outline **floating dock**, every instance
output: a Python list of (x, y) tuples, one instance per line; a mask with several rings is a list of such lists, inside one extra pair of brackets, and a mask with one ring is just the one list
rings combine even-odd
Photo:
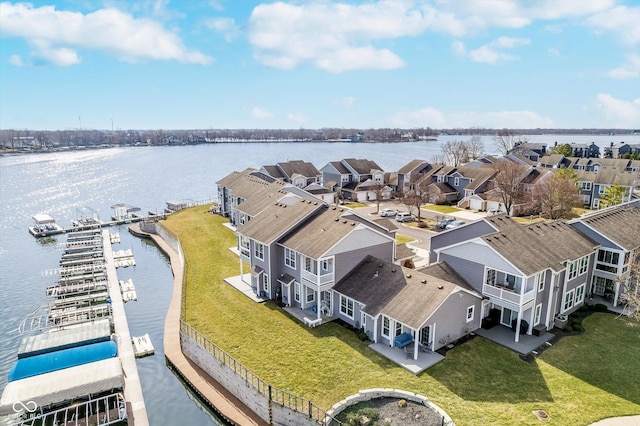
[[(98, 226), (102, 228), (127, 224), (149, 220), (160, 220), (165, 218), (166, 214), (151, 214), (144, 216), (135, 216), (103, 222), (103, 221), (96, 222), (76, 221), (69, 227), (62, 227), (54, 222), (50, 222), (43, 224), (38, 224), (35, 218), (38, 217), (40, 221), (49, 219), (38, 216), (45, 214), (40, 214), (33, 217), (36, 224), (28, 228), (29, 232), (35, 237), (46, 237), (63, 234), (94, 229)], [(45, 215), (52, 219), (49, 215)]]
[(154, 348), (151, 342), (149, 335), (145, 334), (144, 336), (138, 337), (132, 337), (132, 343), (134, 348), (134, 352), (137, 359), (138, 358), (148, 356), (154, 354)]

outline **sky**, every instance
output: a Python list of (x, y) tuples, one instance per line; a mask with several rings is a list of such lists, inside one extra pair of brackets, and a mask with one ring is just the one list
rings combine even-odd
[(0, 129), (62, 130), (67, 129), (204, 129), (435, 128), (615, 128), (640, 129), (640, 0), (480, 0), (282, 1), (218, 0), (200, 1), (53, 0), (0, 3)]

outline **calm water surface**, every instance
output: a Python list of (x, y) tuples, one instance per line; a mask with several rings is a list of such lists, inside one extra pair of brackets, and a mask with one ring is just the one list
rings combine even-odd
[[(0, 390), (6, 386), (8, 371), (17, 358), (17, 351), (21, 337), (17, 331), (20, 322), (45, 301), (44, 288), (55, 283), (53, 278), (40, 278), (43, 270), (57, 267), (62, 252), (56, 243), (66, 241), (65, 235), (46, 240), (32, 238), (26, 228), (32, 224), (31, 216), (39, 212), (49, 213), (63, 226), (69, 225), (73, 219), (97, 213), (102, 220), (110, 219), (112, 204), (125, 203), (140, 207), (143, 212), (164, 210), (166, 201), (213, 199), (217, 195), (216, 181), (233, 171), (291, 160), (303, 160), (311, 162), (319, 169), (329, 162), (351, 157), (373, 159), (386, 171), (396, 170), (415, 158), (430, 160), (434, 154), (440, 154), (440, 143), (450, 139), (468, 140), (468, 136), (440, 137), (438, 142), (391, 143), (299, 143), (199, 145), (195, 146), (118, 148), (9, 156), (0, 157)], [(172, 290), (172, 276), (168, 262), (152, 243), (132, 237), (123, 226), (110, 231), (119, 231), (122, 241), (115, 249), (132, 249), (137, 263), (137, 267), (117, 270), (120, 279), (133, 278), (139, 301), (126, 304), (131, 334), (137, 336), (149, 333), (156, 350), (155, 355), (137, 361), (149, 417), (151, 425), (205, 425), (218, 423), (211, 415), (200, 410), (177, 379), (165, 366), (163, 348), (163, 325)], [(612, 142), (640, 143), (640, 136), (625, 137), (561, 136), (532, 136), (532, 142), (587, 143), (594, 141), (602, 148)], [(483, 141), (488, 152), (495, 152), (493, 138), (487, 137)]]

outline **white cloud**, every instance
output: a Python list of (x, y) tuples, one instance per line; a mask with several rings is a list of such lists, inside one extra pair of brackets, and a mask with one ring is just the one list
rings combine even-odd
[(627, 59), (626, 63), (622, 66), (614, 69), (609, 72), (608, 75), (613, 78), (617, 79), (621, 79), (634, 78), (640, 77), (640, 54), (629, 54), (626, 59)]
[(273, 113), (268, 110), (264, 108), (258, 107), (253, 107), (251, 111), (251, 115), (253, 118), (260, 119), (268, 119), (274, 117)]
[(414, 111), (405, 111), (396, 113), (390, 120), (391, 125), (403, 128), (420, 127), (445, 128), (467, 128), (471, 127), (490, 128), (551, 128), (555, 127), (553, 120), (530, 111), (510, 111), (484, 112), (462, 111), (450, 113), (444, 113), (432, 107)]
[(640, 7), (631, 7), (619, 6), (612, 9), (601, 12), (587, 19), (587, 24), (595, 30), (599, 32), (604, 32), (611, 33), (629, 46), (634, 46), (640, 44)]
[(558, 57), (561, 56), (561, 53), (559, 49), (555, 48), (550, 48), (546, 51), (551, 54)]
[(600, 121), (601, 127), (626, 128), (637, 128), (640, 121), (640, 98), (629, 101), (617, 99), (610, 95), (601, 93), (597, 95), (597, 99), (595, 109), (595, 113)]
[(213, 19), (208, 19), (205, 23), (206, 26), (222, 34), (227, 42), (230, 42), (237, 38), (241, 33), (240, 29), (233, 18), (211, 18)]
[(303, 123), (308, 121), (307, 117), (305, 115), (298, 113), (287, 113), (286, 116), (287, 120), (292, 121), (296, 123)]
[(14, 54), (9, 57), (9, 63), (13, 64), (12, 65), (20, 67), (24, 65), (23, 61), (21, 56)]
[(496, 63), (518, 59), (517, 56), (505, 53), (501, 50), (509, 49), (530, 44), (530, 39), (519, 38), (501, 37), (480, 47), (480, 48), (468, 51), (465, 46), (461, 41), (454, 41), (452, 44), (452, 48), (455, 54), (462, 57), (468, 56), (472, 61), (485, 63), (496, 64)]
[(52, 6), (34, 7), (29, 4), (0, 3), (0, 33), (6, 36), (24, 38), (31, 48), (34, 56), (61, 65), (71, 65), (80, 61), (77, 50), (99, 50), (112, 55), (123, 61), (158, 60), (174, 60), (185, 63), (207, 64), (211, 62), (212, 58), (197, 51), (188, 51), (177, 35), (168, 31), (159, 23), (149, 19), (137, 18), (116, 9), (101, 9), (86, 15), (78, 12), (62, 11), (57, 10)]
[(340, 102), (342, 105), (348, 108), (353, 107), (355, 103), (355, 98), (351, 96), (346, 96), (348, 97), (344, 97)]
[[(409, 1), (385, 0), (356, 4), (324, 0), (319, 2), (272, 3), (260, 5), (254, 8), (248, 21), (248, 37), (255, 50), (255, 58), (267, 66), (290, 69), (303, 65), (309, 65), (332, 72), (340, 72), (357, 69), (394, 69), (404, 66), (404, 61), (390, 48), (385, 48), (375, 45), (384, 41), (404, 37), (416, 37), (428, 31), (459, 37), (487, 31), (492, 28), (516, 29), (526, 27), (536, 20), (551, 21), (588, 16), (609, 9), (615, 5), (614, 0), (585, 1), (565, 0), (539, 0), (532, 2), (524, 2), (520, 0), (487, 0)], [(498, 50), (517, 47), (511, 46), (484, 46), (468, 54), (475, 60), (492, 63), (502, 60), (512, 60), (514, 57)], [(453, 48), (459, 53), (464, 45), (454, 44)]]

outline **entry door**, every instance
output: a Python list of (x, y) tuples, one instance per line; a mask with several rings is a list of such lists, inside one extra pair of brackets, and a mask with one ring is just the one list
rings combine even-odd
[(331, 312), (331, 292), (327, 291), (322, 291), (321, 294), (321, 305), (322, 313), (325, 315), (329, 315)]
[(503, 308), (502, 313), (501, 324), (511, 327), (512, 321), (517, 318), (517, 311), (511, 310), (507, 308)]
[(430, 326), (426, 326), (420, 330), (420, 334), (419, 341), (421, 345), (425, 346), (429, 346), (430, 344)]
[(605, 279), (601, 277), (594, 277), (594, 293), (597, 295), (603, 296), (605, 295), (606, 283), (606, 279)]

